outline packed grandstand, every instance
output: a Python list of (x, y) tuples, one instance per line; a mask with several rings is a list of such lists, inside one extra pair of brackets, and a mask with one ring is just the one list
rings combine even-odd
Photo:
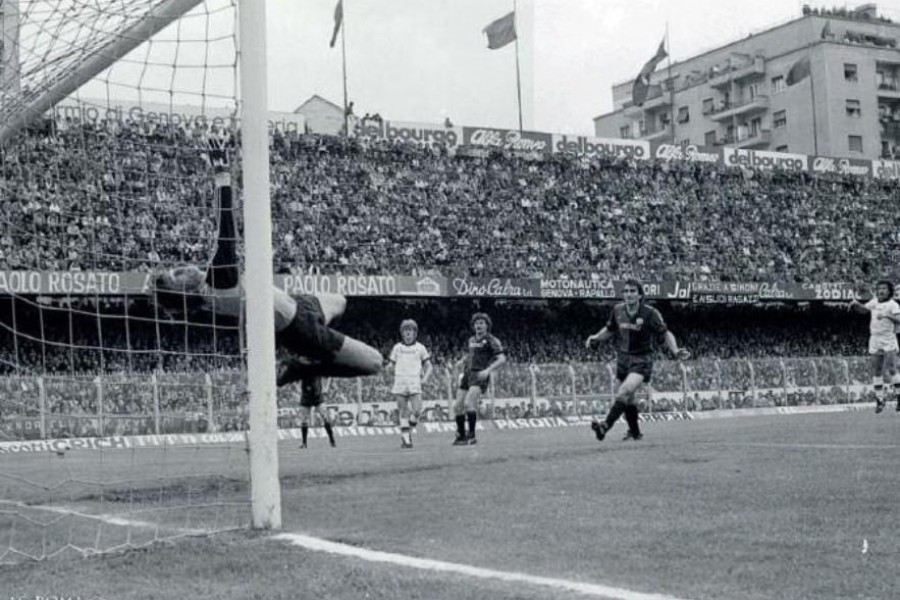
[[(605, 363), (612, 355), (585, 350), (583, 338), (603, 325), (616, 290), (611, 282), (635, 275), (656, 286), (650, 296), (664, 303), (669, 326), (699, 359), (716, 359), (715, 368), (663, 371), (653, 390), (677, 393), (698, 389), (718, 392), (715, 400), (694, 408), (724, 407), (729, 390), (744, 390), (731, 405), (766, 404), (755, 389), (780, 390), (774, 404), (860, 399), (865, 367), (842, 359), (864, 352), (865, 320), (826, 300), (848, 300), (858, 285), (892, 273), (900, 240), (896, 182), (849, 169), (775, 169), (696, 159), (704, 149), (670, 147), (663, 152), (578, 153), (586, 141), (554, 143), (566, 152), (466, 145), (462, 133), (426, 145), (375, 135), (340, 137), (276, 131), (272, 145), (272, 205), (276, 273), (292, 278), (385, 277), (446, 282), (501, 282), (498, 288), (473, 286), (454, 295), (501, 298), (431, 299), (355, 298), (340, 328), (386, 353), (397, 338), (398, 313), (415, 319), (441, 373), (426, 397), (445, 399), (453, 361), (460, 357), (472, 303), (490, 312), (516, 366), (494, 384), (487, 411), (502, 410), (527, 415), (554, 411), (597, 412), (609, 389)], [(24, 418), (6, 424), (22, 429), (40, 396), (47, 414), (94, 415), (102, 403), (107, 415), (144, 414), (132, 431), (161, 429), (147, 414), (179, 412), (179, 428), (243, 428), (241, 389), (228, 375), (242, 368), (241, 341), (235, 323), (162, 323), (136, 282), (127, 294), (42, 295), (13, 273), (147, 273), (163, 265), (207, 262), (215, 223), (210, 207), (211, 183), (200, 150), (208, 129), (130, 122), (103, 123), (68, 120), (33, 125), (17, 144), (3, 149), (1, 168), (8, 201), (0, 205), (0, 271), (7, 296), (0, 297), (0, 372), (9, 376), (12, 411)], [(385, 380), (337, 384), (330, 400), (337, 405), (383, 402), (389, 397)], [(587, 282), (588, 293), (540, 294), (509, 292), (536, 282)], [(83, 393), (66, 399), (52, 393), (54, 376), (80, 381)], [(94, 435), (123, 427), (109, 417)], [(656, 408), (690, 408), (660, 397)], [(297, 399), (284, 390), (280, 402), (287, 410)], [(208, 396), (223, 397), (214, 416)], [(831, 384), (845, 387), (835, 397), (824, 392)], [(186, 377), (188, 383), (165, 383), (165, 377)], [(679, 295), (678, 289), (691, 286), (695, 295)], [(807, 390), (790, 398), (787, 387)], [(362, 131), (385, 132), (382, 124)]]

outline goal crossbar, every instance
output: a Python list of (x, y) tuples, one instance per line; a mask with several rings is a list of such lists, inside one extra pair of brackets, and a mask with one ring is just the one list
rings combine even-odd
[(204, 0), (164, 0), (135, 23), (92, 52), (78, 68), (67, 73), (22, 109), (11, 115), (3, 114), (7, 111), (0, 108), (0, 137), (0, 144), (6, 143), (14, 134), (61, 101), (157, 33), (201, 3)]

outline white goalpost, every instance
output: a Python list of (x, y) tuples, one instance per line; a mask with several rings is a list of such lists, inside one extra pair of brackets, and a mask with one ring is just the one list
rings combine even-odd
[(250, 462), (253, 526), (259, 528), (281, 528), (280, 490), (278, 476), (277, 429), (275, 383), (274, 325), (270, 195), (269, 190), (269, 150), (267, 116), (267, 81), (265, 32), (266, 24), (265, 1), (243, 0), (240, 6), (241, 69), (243, 162), (244, 166), (244, 212), (246, 239), (246, 259), (249, 264), (270, 266), (245, 270), (248, 382), (250, 402), (250, 429), (248, 435)]
[[(261, 0), (1, 0), (0, 9), (0, 395), (0, 564), (46, 558), (69, 552), (87, 555), (138, 547), (158, 541), (243, 528), (281, 528), (274, 317), (266, 59), (266, 3)], [(204, 159), (205, 139), (226, 133), (234, 137), (237, 150), (232, 160), (238, 238), (238, 259), (245, 311), (240, 320), (210, 315), (164, 313), (148, 295), (155, 273), (178, 265), (208, 265), (216, 248), (217, 206), (213, 174)]]

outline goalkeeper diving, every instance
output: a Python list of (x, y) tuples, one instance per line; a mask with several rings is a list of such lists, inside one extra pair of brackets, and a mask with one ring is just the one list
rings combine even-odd
[[(274, 291), (274, 319), (277, 347), (289, 353), (277, 381), (278, 387), (303, 379), (319, 377), (354, 377), (377, 374), (384, 362), (380, 352), (366, 344), (332, 329), (329, 324), (343, 313), (346, 307), (346, 297), (336, 294), (318, 294), (293, 297), (276, 287)], [(157, 275), (153, 283), (153, 296), (157, 304), (168, 312), (188, 314), (200, 311), (238, 318), (246, 307), (240, 279), (236, 246), (237, 234), (234, 217), (233, 192), (228, 158), (229, 140), (222, 138), (210, 138), (206, 157), (214, 172), (218, 225), (216, 248), (211, 264), (206, 270), (194, 265), (171, 268)]]

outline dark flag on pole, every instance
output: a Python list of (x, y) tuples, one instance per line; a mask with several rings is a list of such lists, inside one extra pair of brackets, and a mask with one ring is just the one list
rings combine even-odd
[(633, 104), (639, 106), (643, 104), (647, 97), (650, 89), (650, 77), (660, 62), (668, 56), (665, 46), (665, 37), (661, 42), (656, 53), (643, 67), (633, 85)]
[(329, 45), (332, 49), (335, 46), (336, 40), (341, 28), (343, 17), (342, 0), (339, 0), (335, 8), (334, 15), (334, 27), (332, 37)]
[(488, 49), (498, 49), (516, 40), (517, 38), (515, 26), (515, 13), (514, 11), (494, 21), (482, 30), (488, 36)]
[(805, 56), (798, 60), (790, 69), (786, 77), (786, 83), (789, 87), (799, 83), (810, 76), (810, 60), (808, 56)]

